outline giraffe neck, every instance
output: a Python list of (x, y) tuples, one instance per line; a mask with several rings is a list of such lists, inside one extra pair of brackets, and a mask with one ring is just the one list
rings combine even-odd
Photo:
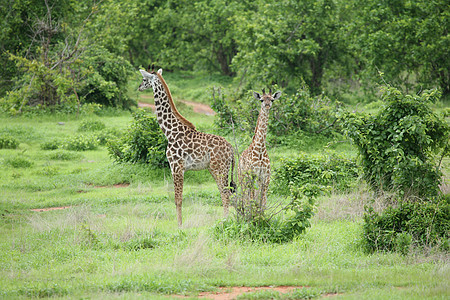
[(266, 141), (267, 129), (269, 114), (269, 110), (264, 108), (265, 107), (261, 107), (260, 113), (258, 117), (256, 129), (255, 127), (255, 133), (253, 138), (252, 143), (254, 146), (254, 150), (256, 149), (260, 149), (262, 153), (266, 148)]
[(153, 88), (154, 92), (154, 97), (156, 112), (157, 120), (163, 132), (170, 142), (173, 133), (184, 132), (190, 128), (195, 129), (195, 127), (180, 114), (177, 110), (174, 104), (171, 96), (167, 86), (162, 78), (158, 76), (159, 80), (156, 80), (155, 84)]

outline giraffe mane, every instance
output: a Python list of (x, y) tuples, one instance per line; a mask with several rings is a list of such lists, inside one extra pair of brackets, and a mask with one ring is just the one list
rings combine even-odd
[(176, 107), (174, 103), (169, 89), (165, 81), (162, 76), (162, 75), (157, 72), (155, 72), (158, 77), (160, 80), (165, 90), (168, 97), (169, 103), (171, 108), (177, 119), (178, 119), (185, 125), (195, 130), (196, 130), (195, 126), (193, 124), (180, 114)]

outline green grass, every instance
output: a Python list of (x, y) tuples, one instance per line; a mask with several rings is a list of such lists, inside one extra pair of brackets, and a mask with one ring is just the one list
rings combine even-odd
[[(366, 254), (361, 247), (363, 205), (371, 200), (363, 186), (350, 194), (336, 194), (318, 199), (318, 210), (305, 234), (292, 242), (284, 244), (268, 244), (214, 239), (211, 228), (224, 217), (221, 202), (215, 183), (207, 171), (186, 172), (183, 207), (184, 226), (177, 229), (172, 183), (169, 170), (156, 170), (140, 165), (119, 165), (110, 160), (104, 145), (90, 151), (42, 150), (39, 144), (76, 135), (82, 120), (100, 120), (109, 128), (124, 129), (132, 122), (130, 112), (102, 117), (92, 116), (82, 118), (46, 116), (30, 119), (1, 116), (0, 131), (13, 135), (20, 143), (18, 149), (0, 149), (0, 279), (0, 298), (157, 298), (166, 299), (166, 295), (181, 294), (195, 297), (200, 291), (215, 291), (218, 287), (291, 285), (305, 288), (284, 296), (271, 292), (257, 292), (243, 296), (239, 299), (292, 299), (317, 297), (329, 294), (346, 299), (442, 299), (450, 297), (449, 277), (450, 273), (448, 254), (436, 250), (412, 252), (405, 256), (395, 253)], [(272, 147), (268, 150), (274, 167), (282, 157), (291, 157), (300, 151), (297, 147)], [(191, 113), (191, 120), (205, 132), (213, 132), (212, 124), (213, 118)], [(197, 80), (183, 74), (167, 73), (165, 78), (182, 91), (186, 80)], [(300, 150), (312, 153), (320, 152), (330, 142), (312, 139)], [(334, 150), (352, 155), (356, 152), (349, 144), (340, 142), (332, 146)], [(66, 210), (34, 211), (30, 209), (69, 206)], [(273, 192), (268, 201), (277, 201), (278, 195)], [(242, 149), (247, 141), (244, 137), (239, 140)], [(21, 160), (30, 161), (32, 165), (20, 164)], [(18, 160), (17, 166), (8, 162)]]

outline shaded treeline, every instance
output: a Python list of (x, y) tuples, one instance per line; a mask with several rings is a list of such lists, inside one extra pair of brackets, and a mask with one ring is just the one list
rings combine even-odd
[(174, 1), (166, 0), (118, 1), (20, 0), (5, 0), (0, 3), (0, 60), (3, 67), (0, 71), (0, 92), (2, 108), (14, 112), (20, 111), (26, 106), (94, 103), (123, 107), (129, 106), (131, 102), (126, 93), (128, 78), (137, 67), (155, 63), (169, 70), (197, 70), (215, 72), (234, 77), (242, 91), (258, 85), (276, 84), (291, 92), (306, 83), (314, 95), (323, 92), (339, 97), (356, 89), (369, 90), (383, 80), (411, 92), (417, 92), (430, 87), (439, 87), (447, 98), (450, 92), (450, 39), (448, 34), (450, 10), (447, 1), (402, 1), (352, 0), (348, 1), (328, 0), (281, 1), (263, 0), (252, 1), (224, 0)]

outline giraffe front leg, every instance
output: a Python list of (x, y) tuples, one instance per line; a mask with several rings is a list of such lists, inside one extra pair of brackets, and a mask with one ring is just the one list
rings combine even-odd
[(182, 227), (182, 204), (184, 175), (184, 172), (180, 171), (172, 174), (173, 179), (174, 183), (174, 188), (175, 200), (177, 217), (178, 223), (178, 227)]

